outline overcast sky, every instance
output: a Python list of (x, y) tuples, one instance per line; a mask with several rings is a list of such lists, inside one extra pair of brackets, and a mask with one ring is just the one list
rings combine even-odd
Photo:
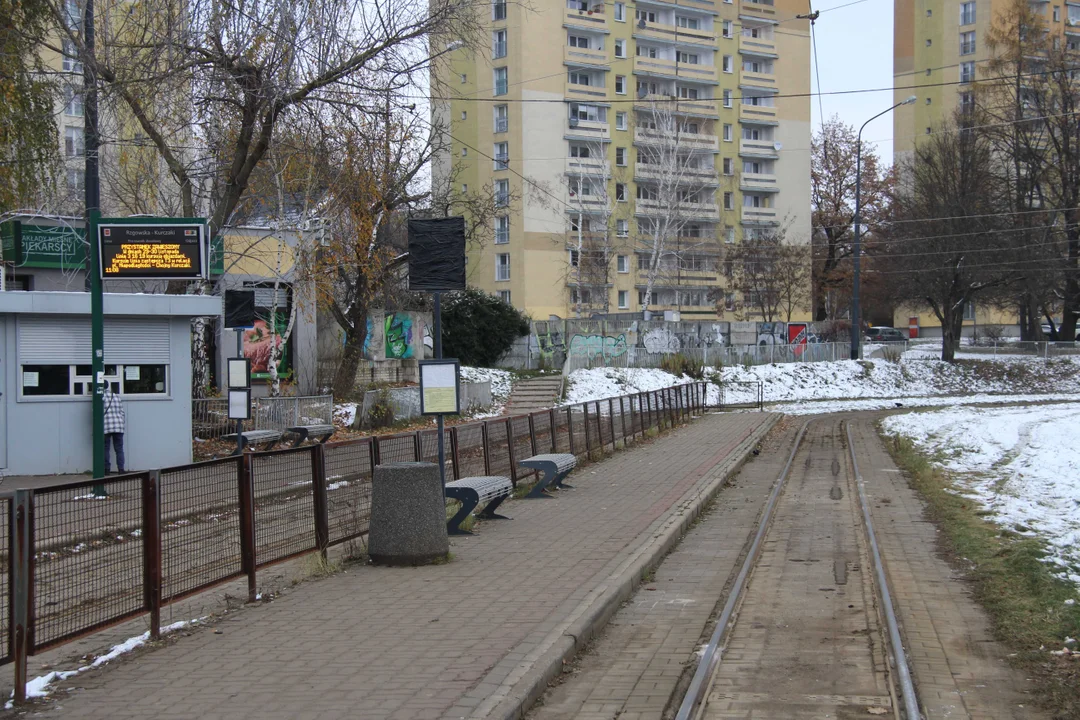
[[(845, 7), (838, 7), (852, 0), (819, 0), (813, 3), (815, 10), (823, 11), (815, 25), (821, 90), (827, 92), (876, 88), (892, 88), (892, 2), (888, 0), (867, 0)], [(893, 104), (893, 95), (891, 89), (882, 92), (872, 92), (844, 95), (825, 95), (811, 99), (815, 132), (820, 123), (822, 110), (826, 118), (835, 114), (857, 129), (864, 121)], [(874, 141), (880, 157), (890, 163), (892, 151), (892, 123), (890, 115), (886, 115), (869, 124), (863, 134), (864, 143)], [(812, 87), (818, 92), (817, 76), (812, 69)]]

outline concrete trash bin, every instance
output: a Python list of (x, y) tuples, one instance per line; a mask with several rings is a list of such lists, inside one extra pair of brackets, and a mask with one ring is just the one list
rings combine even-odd
[(369, 531), (369, 556), (373, 563), (384, 565), (421, 565), (445, 559), (449, 552), (444, 495), (438, 465), (433, 463), (409, 462), (378, 465), (374, 468)]

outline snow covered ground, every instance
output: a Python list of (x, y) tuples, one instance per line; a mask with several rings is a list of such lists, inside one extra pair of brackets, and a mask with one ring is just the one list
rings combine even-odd
[(1047, 559), (1062, 578), (1080, 585), (1080, 442), (1080, 402), (1052, 406), (995, 408), (960, 408), (892, 416), (883, 421), (884, 431), (909, 437), (921, 450), (938, 457), (941, 465), (957, 474), (957, 489), (991, 512), (995, 522), (1016, 532), (1045, 539), (1050, 553)]
[(461, 367), (461, 382), (491, 382), (492, 406), (477, 413), (471, 416), (478, 419), (498, 416), (502, 414), (510, 395), (513, 381), (513, 374), (506, 370), (490, 368)]
[(569, 375), (569, 386), (564, 404), (572, 404), (664, 388), (694, 381), (687, 376), (678, 377), (660, 369), (593, 368), (574, 371)]

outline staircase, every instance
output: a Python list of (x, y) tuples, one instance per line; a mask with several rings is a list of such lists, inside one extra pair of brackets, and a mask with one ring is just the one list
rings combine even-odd
[(556, 374), (518, 381), (513, 385), (506, 409), (507, 414), (521, 414), (549, 408), (555, 405), (562, 381), (562, 376)]

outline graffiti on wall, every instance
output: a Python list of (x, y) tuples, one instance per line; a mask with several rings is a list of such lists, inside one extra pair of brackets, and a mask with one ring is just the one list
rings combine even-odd
[(761, 322), (757, 324), (757, 345), (781, 345), (786, 343), (785, 328), (785, 324), (777, 322)]
[(804, 323), (789, 323), (787, 326), (787, 340), (789, 344), (794, 346), (794, 353), (796, 357), (800, 357), (805, 350), (808, 340), (808, 326)]
[(665, 327), (655, 327), (645, 332), (643, 336), (643, 343), (647, 351), (651, 353), (677, 353), (681, 348), (682, 344), (677, 334), (671, 330)]
[(574, 356), (615, 358), (624, 355), (627, 350), (627, 341), (624, 333), (616, 336), (594, 335), (584, 335), (578, 334), (571, 337), (570, 354)]
[(550, 358), (557, 352), (565, 352), (566, 349), (562, 334), (557, 323), (539, 322), (535, 324), (535, 335), (537, 346), (542, 357)]
[(363, 357), (370, 360), (374, 359), (371, 349), (374, 325), (371, 316), (369, 315), (366, 320), (365, 336), (362, 346)]
[(385, 354), (386, 359), (407, 359), (413, 357), (412, 344), (412, 320), (407, 314), (387, 313), (384, 322)]

